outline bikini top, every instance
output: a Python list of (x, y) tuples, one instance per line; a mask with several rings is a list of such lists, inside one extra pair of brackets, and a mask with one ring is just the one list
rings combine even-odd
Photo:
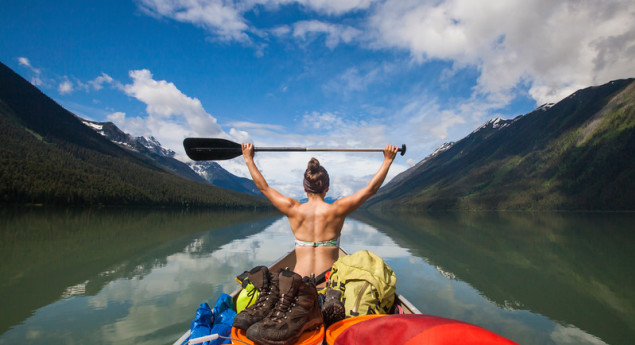
[(337, 237), (337, 238), (325, 241), (315, 242), (311, 242), (303, 241), (296, 239), (295, 240), (295, 246), (304, 247), (339, 247), (340, 245), (340, 237)]

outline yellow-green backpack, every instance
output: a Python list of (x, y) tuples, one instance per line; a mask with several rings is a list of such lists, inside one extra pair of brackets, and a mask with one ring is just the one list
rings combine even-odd
[(248, 279), (248, 272), (246, 271), (235, 278), (241, 285), (242, 289), (237, 297), (236, 302), (236, 312), (239, 313), (246, 308), (250, 306), (255, 303), (258, 298), (260, 293), (255, 287)]
[(389, 314), (394, 303), (396, 287), (396, 277), (393, 271), (381, 258), (369, 251), (363, 250), (339, 258), (332, 267), (327, 286), (334, 289), (342, 290), (342, 298), (345, 308), (346, 318), (350, 317), (369, 314)]

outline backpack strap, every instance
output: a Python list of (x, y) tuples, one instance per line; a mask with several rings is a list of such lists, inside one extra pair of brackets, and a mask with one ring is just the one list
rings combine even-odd
[(327, 281), (327, 275), (331, 270), (331, 268), (329, 268), (322, 273), (315, 277), (316, 285), (322, 284), (323, 283)]

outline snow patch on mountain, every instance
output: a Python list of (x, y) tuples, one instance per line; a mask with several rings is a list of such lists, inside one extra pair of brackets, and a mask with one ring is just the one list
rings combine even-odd
[(149, 137), (145, 137), (141, 136), (142, 137), (136, 137), (134, 140), (155, 154), (160, 155), (167, 157), (173, 158), (176, 153), (172, 150), (166, 148), (161, 145), (153, 136)]
[(127, 149), (137, 152), (141, 152), (145, 148), (151, 153), (164, 157), (173, 158), (176, 154), (175, 152), (162, 146), (158, 140), (152, 136), (150, 137), (138, 136), (140, 137), (134, 137), (122, 131), (112, 123), (108, 122), (94, 122), (82, 119), (81, 120), (84, 124), (94, 130), (101, 135), (107, 138), (111, 141)]
[(455, 143), (456, 142), (448, 142), (444, 143), (440, 146), (432, 153), (427, 157), (426, 158), (435, 156), (451, 148)]
[(505, 120), (499, 117), (498, 117), (488, 121), (482, 125), (472, 132), (472, 134), (475, 133), (479, 132), (481, 130), (488, 128), (497, 129), (501, 129), (506, 127), (509, 126), (509, 125), (511, 121)]
[(536, 108), (536, 111), (546, 111), (548, 110), (556, 104), (554, 103), (546, 103), (540, 106), (541, 107)]
[(105, 136), (104, 132), (103, 131), (103, 125), (100, 124), (87, 121), (83, 120), (85, 121), (82, 121), (85, 125), (91, 128), (100, 134)]

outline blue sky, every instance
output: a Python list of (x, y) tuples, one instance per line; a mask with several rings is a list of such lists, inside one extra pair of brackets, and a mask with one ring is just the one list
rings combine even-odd
[[(75, 114), (96, 121), (112, 121), (132, 135), (153, 135), (166, 146), (182, 154), (181, 140), (189, 136), (224, 137), (237, 141), (252, 141), (258, 146), (382, 147), (386, 144), (408, 144), (408, 155), (397, 158), (390, 177), (419, 162), (444, 142), (458, 140), (492, 117), (510, 118), (527, 113), (545, 102), (556, 102), (577, 89), (635, 75), (635, 5), (634, 1), (440, 0), (250, 0), (246, 1), (212, 0), (26, 1), (3, 0), (0, 6), (0, 60)], [(314, 154), (331, 173), (333, 197), (349, 194), (366, 183), (379, 166), (381, 154), (324, 154)], [(302, 197), (301, 175), (311, 154), (257, 154), (257, 163), (270, 183), (289, 196)], [(234, 174), (248, 176), (241, 159), (219, 162)]]

